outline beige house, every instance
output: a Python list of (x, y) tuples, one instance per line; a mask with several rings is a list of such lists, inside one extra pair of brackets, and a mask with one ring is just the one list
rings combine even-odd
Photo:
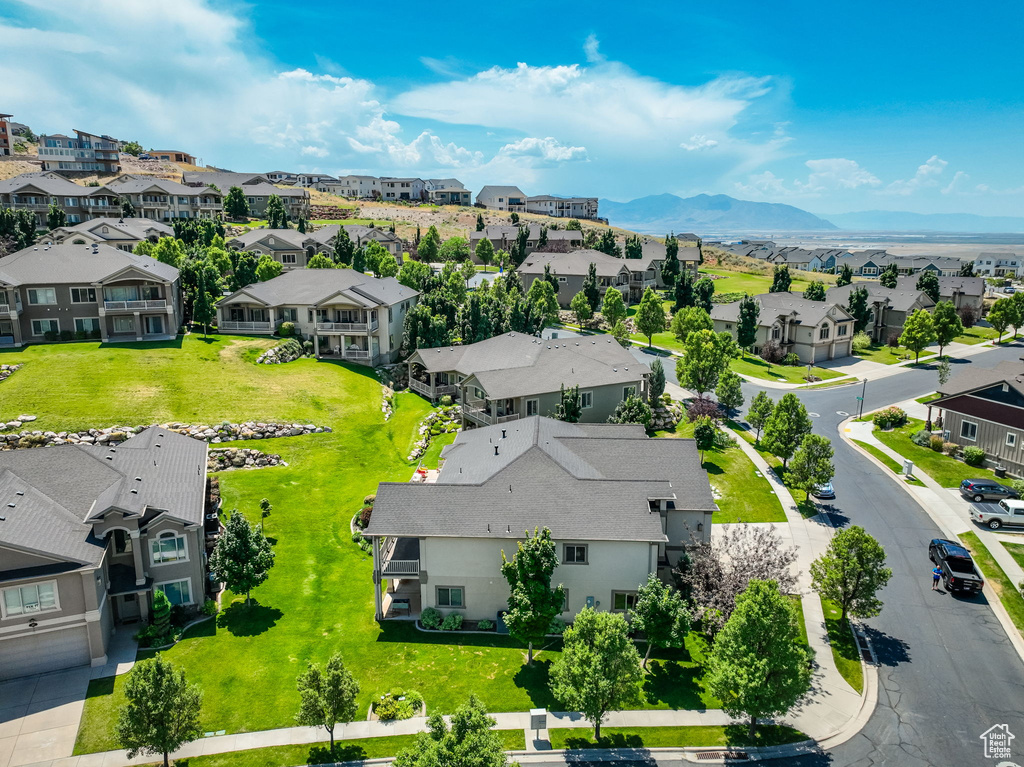
[(96, 338), (106, 342), (174, 339), (182, 322), (181, 290), (178, 269), (149, 257), (126, 252), (111, 246), (95, 244), (89, 245), (44, 245), (23, 249), (0, 260), (0, 347), (17, 347), (34, 342)]
[(868, 291), (868, 304), (871, 309), (870, 319), (866, 331), (876, 343), (886, 343), (892, 337), (901, 335), (906, 319), (918, 309), (933, 310), (936, 304), (929, 296), (913, 287), (907, 288), (884, 288), (876, 281), (863, 281), (844, 286), (830, 288), (826, 293), (828, 301), (834, 301), (845, 307), (849, 305), (849, 297), (853, 290), (862, 287)]
[(525, 532), (549, 528), (560, 560), (551, 581), (567, 590), (561, 618), (571, 620), (582, 608), (622, 612), (634, 605), (637, 590), (653, 572), (666, 578), (687, 544), (710, 540), (712, 515), (717, 508), (693, 440), (649, 439), (640, 425), (572, 424), (541, 417), (462, 432), (442, 453), (443, 465), (435, 483), (380, 483), (366, 535), (373, 543), (374, 581), (386, 588), (376, 588), (376, 619), (415, 618), (426, 607), (462, 614), (467, 621), (496, 620), (507, 607), (508, 587), (500, 571), (503, 553), (512, 557)]
[(96, 218), (120, 216), (121, 211), (120, 194), (107, 186), (91, 187), (81, 186), (55, 173), (44, 172), (22, 174), (6, 180), (0, 180), (0, 207), (16, 210), (27, 210), (33, 214), (38, 228), (47, 228), (46, 216), (52, 203), (66, 213), (67, 223), (71, 225)]
[(474, 426), (508, 422), (535, 415), (552, 416), (559, 404), (561, 388), (580, 387), (581, 421), (604, 423), (620, 403), (631, 394), (647, 399), (650, 368), (608, 336), (546, 340), (522, 334), (509, 333), (464, 346), (418, 349), (408, 359), (410, 388), (431, 400), (447, 395), (462, 403), (463, 425)]
[(518, 187), (505, 185), (489, 185), (483, 187), (477, 195), (476, 200), (476, 205), (492, 210), (521, 213), (527, 212), (527, 197)]
[(527, 257), (517, 270), (525, 290), (529, 290), (535, 279), (543, 278), (545, 265), (550, 265), (550, 271), (557, 277), (558, 285), (557, 298), (560, 306), (567, 310), (573, 297), (583, 289), (583, 283), (588, 274), (590, 265), (595, 264), (599, 292), (602, 298), (609, 287), (614, 287), (621, 292), (626, 303), (630, 302), (630, 284), (633, 277), (628, 261), (610, 256), (599, 251), (588, 249), (580, 249), (565, 253), (535, 253)]
[(274, 335), (282, 322), (292, 322), (299, 334), (313, 340), (315, 353), (318, 358), (343, 360), (359, 364), (374, 366), (396, 360), (402, 341), (406, 313), (418, 302), (419, 293), (401, 284), (393, 277), (380, 279), (348, 269), (294, 269), (268, 281), (247, 286), (222, 299), (217, 306), (218, 331), (223, 332)]
[[(796, 353), (802, 364), (813, 364), (850, 355), (853, 332), (853, 318), (843, 306), (831, 299), (823, 302), (813, 301), (785, 292), (753, 295), (760, 307), (757, 335), (754, 347), (755, 354), (770, 340), (779, 344), (783, 354)], [(711, 314), (715, 332), (729, 332), (736, 338), (740, 301), (724, 304), (714, 304)]]
[[(964, 277), (957, 275), (953, 276), (938, 276), (940, 301), (951, 301), (957, 309), (969, 306), (975, 310), (976, 317), (980, 318), (983, 313), (985, 286), (984, 278), (978, 277)], [(898, 277), (896, 289), (905, 292), (917, 292), (916, 286), (920, 275), (911, 275)]]
[[(475, 262), (480, 263), (475, 254), (477, 246), (482, 239), (489, 239), (495, 251), (500, 249), (511, 253), (516, 244), (521, 228), (527, 228), (528, 236), (526, 244), (526, 255), (534, 253), (540, 245), (541, 227), (536, 224), (528, 225), (488, 225), (483, 230), (470, 232), (470, 247), (472, 256)], [(548, 229), (545, 235), (547, 239), (545, 250), (552, 252), (566, 252), (583, 247), (583, 232), (576, 230)]]
[(356, 175), (345, 175), (333, 180), (322, 180), (313, 187), (322, 192), (334, 194), (354, 199), (375, 199), (381, 197), (381, 190), (380, 179), (374, 176)]
[(117, 624), (144, 622), (148, 619), (154, 590), (163, 591), (174, 605), (199, 607), (207, 594), (205, 515), (214, 514), (211, 535), (219, 531), (214, 508), (206, 509), (206, 443), (153, 426), (117, 446), (82, 444), (0, 452), (0, 616), (0, 680), (82, 665), (104, 666), (110, 635)]
[(162, 237), (173, 236), (174, 232), (172, 227), (162, 222), (144, 218), (111, 218), (95, 218), (78, 224), (55, 228), (37, 239), (37, 245), (65, 244), (76, 245), (106, 244), (131, 253), (138, 244), (144, 241), (155, 243)]
[(550, 195), (528, 196), (526, 206), (528, 212), (557, 218), (582, 219), (598, 219), (598, 198), (580, 197), (573, 197), (569, 198)]
[(309, 189), (295, 186), (280, 187), (273, 185), (265, 174), (210, 171), (187, 171), (182, 174), (182, 183), (187, 186), (202, 188), (215, 187), (225, 198), (232, 187), (238, 186), (245, 195), (251, 216), (255, 218), (264, 218), (266, 214), (266, 206), (271, 196), (276, 195), (281, 199), (290, 220), (296, 222), (299, 218), (310, 219), (310, 196)]
[(210, 186), (192, 187), (173, 181), (145, 175), (120, 175), (107, 183), (107, 187), (118, 194), (120, 198), (129, 200), (134, 207), (136, 217), (164, 221), (194, 218), (218, 218), (223, 211), (223, 195), (221, 191)]
[(332, 256), (334, 251), (334, 241), (339, 229), (343, 226), (355, 247), (363, 247), (372, 240), (378, 242), (401, 263), (403, 259), (403, 242), (397, 235), (389, 231), (361, 225), (327, 225), (312, 232), (302, 233), (294, 229), (276, 229), (256, 228), (231, 238), (225, 243), (229, 249), (254, 253), (258, 256), (266, 254), (282, 264), (285, 270), (304, 267), (317, 252)]
[(441, 205), (449, 205), (472, 206), (472, 193), (466, 188), (462, 182), (454, 178), (445, 178), (443, 179), (426, 179), (424, 183), (428, 201)]

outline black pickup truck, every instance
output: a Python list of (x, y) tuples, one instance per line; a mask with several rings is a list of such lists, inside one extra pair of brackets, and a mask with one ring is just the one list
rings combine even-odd
[(929, 546), (929, 559), (943, 571), (942, 581), (946, 589), (951, 592), (964, 592), (970, 594), (978, 593), (983, 589), (984, 579), (976, 569), (969, 551), (956, 542), (944, 539), (933, 539)]

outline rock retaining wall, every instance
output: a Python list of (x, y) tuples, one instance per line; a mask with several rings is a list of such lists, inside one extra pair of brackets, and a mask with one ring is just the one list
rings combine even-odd
[[(173, 422), (153, 426), (189, 436), (212, 444), (242, 440), (256, 440), (298, 436), (307, 434), (331, 432), (331, 428), (305, 424), (247, 422), (238, 424), (224, 423), (216, 426), (194, 425)], [(114, 426), (101, 429), (91, 429), (77, 432), (27, 431), (0, 433), (0, 450), (6, 450), (68, 444), (118, 444), (151, 426)], [(20, 428), (26, 418), (34, 421), (35, 416), (22, 416), (16, 420), (0, 425), (0, 429)]]
[(652, 406), (652, 411), (653, 417), (651, 425), (651, 430), (662, 430), (674, 428), (684, 417), (684, 409), (681, 403), (673, 402), (667, 403), (662, 402)]
[(295, 339), (287, 339), (287, 340), (273, 347), (262, 354), (257, 359), (257, 364), (282, 364), (290, 362), (304, 356), (303, 343)]
[(22, 364), (16, 364), (12, 365), (8, 364), (2, 364), (0, 367), (0, 382), (11, 376), (15, 372), (21, 368)]
[(461, 421), (460, 405), (453, 405), (448, 407), (442, 407), (428, 414), (420, 424), (418, 430), (421, 437), (414, 445), (413, 449), (407, 460), (412, 461), (421, 457), (426, 452), (433, 434), (445, 432), (459, 432)]
[(244, 468), (248, 469), (275, 466), (288, 466), (279, 454), (268, 454), (252, 448), (214, 448), (208, 451), (208, 471), (215, 472)]

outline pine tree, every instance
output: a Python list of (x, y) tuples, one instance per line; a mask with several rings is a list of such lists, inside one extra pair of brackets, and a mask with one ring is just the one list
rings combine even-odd
[(300, 217), (299, 216), (297, 224), (297, 231), (301, 233), (306, 233), (306, 222), (304, 218)]
[(250, 213), (250, 209), (246, 198), (242, 189), (238, 186), (234, 186), (229, 189), (228, 195), (224, 199), (223, 205), (225, 214), (232, 220), (241, 220), (249, 217)]
[(523, 226), (518, 229), (513, 253), (512, 254), (515, 266), (519, 266), (526, 258), (528, 254), (529, 226)]
[(334, 238), (334, 244), (333, 259), (336, 264), (342, 264), (351, 266), (355, 250), (355, 246), (352, 241), (348, 232), (343, 225), (339, 225), (339, 229)]
[(266, 208), (266, 214), (269, 228), (274, 229), (283, 229), (287, 228), (287, 215), (281, 198), (275, 194), (271, 194), (268, 200)]
[(126, 196), (121, 198), (121, 218), (134, 218), (136, 214), (135, 209), (129, 198)]
[(864, 332), (870, 319), (870, 314), (871, 310), (868, 304), (868, 293), (865, 287), (861, 286), (854, 289), (849, 293), (848, 300), (847, 310), (854, 319), (854, 333)]
[(714, 281), (707, 277), (703, 277), (693, 285), (694, 305), (701, 307), (705, 311), (710, 314), (713, 304), (712, 298), (715, 291), (715, 286)]
[(889, 288), (894, 288), (897, 286), (899, 274), (898, 267), (894, 262), (883, 269), (879, 276), (879, 282), (882, 287)]
[(652, 402), (656, 402), (660, 401), (666, 387), (666, 376), (663, 363), (660, 357), (652, 362), (650, 367), (651, 371), (649, 378), (649, 397)]
[(51, 203), (46, 217), (48, 229), (51, 231), (57, 228), (66, 226), (67, 222), (67, 217), (65, 211), (54, 203)]
[(537, 247), (538, 250), (543, 250), (547, 246), (548, 240), (548, 227), (542, 225), (540, 228)]
[(571, 423), (577, 423), (581, 417), (582, 411), (581, 400), (579, 392), (579, 386), (577, 385), (568, 389), (562, 384), (560, 388), (559, 404), (556, 407), (554, 417), (555, 419)]
[(841, 287), (852, 283), (853, 273), (852, 269), (849, 264), (844, 263), (837, 277), (836, 285)]
[(689, 269), (684, 269), (680, 274), (674, 289), (674, 295), (675, 303), (673, 309), (676, 313), (681, 309), (695, 305), (693, 278)]
[(932, 270), (926, 270), (921, 273), (916, 283), (916, 289), (925, 293), (934, 302), (938, 304), (940, 300), (940, 286), (938, 276)]
[(665, 239), (666, 251), (665, 263), (662, 267), (662, 279), (667, 288), (671, 288), (675, 285), (680, 273), (680, 263), (678, 259), (678, 240), (671, 234)]
[(823, 281), (817, 280), (810, 283), (804, 292), (803, 297), (808, 300), (823, 302), (826, 300), (826, 293)]
[(625, 259), (638, 259), (642, 258), (642, 242), (639, 235), (633, 235), (628, 237), (627, 238), (625, 244)]
[(171, 631), (171, 614), (172, 606), (166, 594), (161, 589), (154, 589), (153, 596), (152, 619), (152, 624), (158, 645), (170, 639)]
[(417, 250), (420, 260), (427, 263), (431, 263), (437, 260), (441, 242), (440, 236), (435, 226), (431, 225), (428, 229), (427, 233), (423, 236), (418, 245)]
[(479, 231), (484, 231), (485, 227), (484, 217), (483, 219), (482, 213), (478, 213), (476, 220), (476, 231), (481, 232)]
[(582, 291), (592, 311), (597, 311), (600, 301), (600, 294), (595, 263), (591, 263), (588, 268), (588, 272), (583, 281)]
[(737, 327), (737, 344), (742, 349), (748, 349), (756, 343), (760, 308), (760, 304), (749, 295), (740, 300)]
[(783, 292), (789, 292), (792, 280), (789, 270), (788, 265), (775, 265), (773, 273), (773, 282), (769, 290), (770, 293)]

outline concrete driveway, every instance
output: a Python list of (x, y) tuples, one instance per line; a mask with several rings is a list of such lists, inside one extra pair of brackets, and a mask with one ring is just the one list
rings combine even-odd
[(14, 767), (66, 757), (72, 754), (88, 686), (93, 670), (87, 666), (53, 673), (22, 678), (0, 683), (0, 736), (0, 767)]

